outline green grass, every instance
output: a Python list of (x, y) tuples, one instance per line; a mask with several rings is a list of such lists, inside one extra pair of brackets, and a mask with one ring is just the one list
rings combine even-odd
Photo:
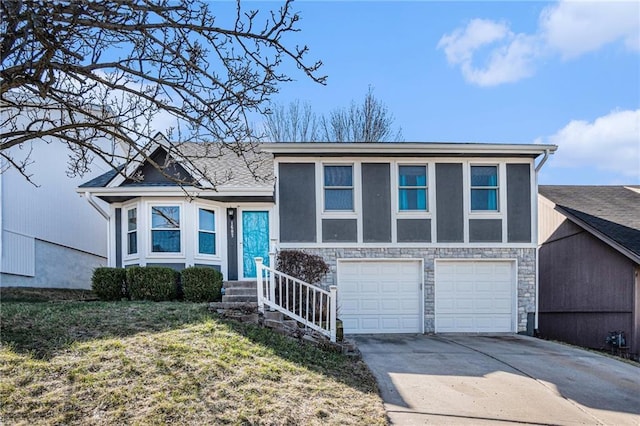
[(373, 377), (363, 362), (297, 342), (258, 327), (222, 320), (208, 313), (205, 304), (172, 302), (154, 303), (132, 302), (7, 302), (3, 295), (1, 310), (0, 387), (0, 423), (5, 424), (154, 424), (174, 422), (180, 424), (342, 424), (382, 425), (387, 422)]

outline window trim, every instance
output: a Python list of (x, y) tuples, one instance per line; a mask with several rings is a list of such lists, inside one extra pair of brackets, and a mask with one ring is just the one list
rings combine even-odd
[[(430, 175), (429, 177), (430, 168), (428, 163), (411, 163), (401, 162), (397, 164), (396, 170), (397, 174), (396, 185), (396, 192), (397, 198), (396, 213), (400, 215), (414, 216), (417, 215), (423, 215), (431, 213), (430, 190)], [(426, 209), (401, 209), (400, 202), (400, 189), (425, 189), (425, 197)], [(400, 183), (401, 176), (400, 169), (402, 167), (420, 167), (424, 168), (425, 174), (425, 186), (401, 186)]]
[[(125, 257), (135, 257), (139, 256), (139, 247), (140, 245), (138, 237), (139, 235), (139, 221), (138, 206), (136, 205), (124, 209), (125, 213), (126, 222), (125, 226), (126, 236), (126, 240)], [(136, 235), (136, 246), (134, 252), (130, 252), (129, 239), (129, 234), (133, 233), (137, 234)], [(136, 218), (135, 228), (131, 230), (129, 228), (129, 212), (135, 211), (135, 220)]]
[[(168, 201), (155, 201), (157, 202), (148, 203), (147, 207), (148, 215), (148, 244), (147, 242), (148, 253), (147, 257), (151, 258), (156, 257), (184, 257), (185, 251), (185, 246), (184, 217), (184, 206), (182, 202)], [(179, 231), (180, 239), (180, 252), (157, 252), (153, 251), (153, 230), (163, 230), (153, 228), (153, 209), (156, 207), (178, 207), (179, 211), (178, 219), (179, 221), (179, 227), (171, 230), (175, 230)]]
[[(194, 238), (195, 242), (195, 248), (194, 253), (195, 257), (209, 259), (220, 258), (219, 229), (220, 225), (219, 221), (220, 215), (220, 209), (217, 207), (199, 204), (195, 204), (195, 234)], [(214, 253), (201, 253), (200, 251), (199, 240), (200, 232), (203, 232), (214, 235)], [(214, 231), (202, 230), (200, 226), (200, 210), (205, 210), (214, 213)]]
[[(323, 217), (349, 218), (353, 218), (357, 216), (358, 209), (356, 188), (357, 182), (356, 163), (349, 161), (351, 162), (324, 162), (320, 163), (321, 175), (320, 188), (321, 186), (321, 211)], [(335, 189), (350, 189), (352, 198), (352, 210), (330, 210), (326, 209), (326, 200), (325, 169), (328, 166), (339, 166), (343, 167), (350, 166), (352, 174), (352, 186), (334, 186), (328, 188)]]
[[(503, 211), (502, 188), (501, 168), (500, 164), (492, 163), (486, 163), (470, 162), (468, 170), (468, 192), (469, 206), (468, 208), (471, 215), (501, 215)], [(497, 205), (495, 210), (474, 210), (472, 204), (472, 194), (474, 189), (496, 190), (496, 201)], [(497, 184), (494, 186), (472, 186), (472, 169), (475, 167), (495, 167)]]

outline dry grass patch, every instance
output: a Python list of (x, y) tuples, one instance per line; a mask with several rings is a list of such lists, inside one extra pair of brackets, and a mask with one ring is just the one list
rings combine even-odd
[(174, 422), (183, 424), (385, 424), (385, 414), (372, 376), (363, 363), (296, 342), (261, 328), (221, 320), (210, 316), (203, 304), (178, 303), (93, 302), (2, 303), (2, 346), (0, 353), (0, 415), (4, 424), (152, 424)]

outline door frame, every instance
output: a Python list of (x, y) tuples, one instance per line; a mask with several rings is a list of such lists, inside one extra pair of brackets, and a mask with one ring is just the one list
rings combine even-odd
[(237, 261), (238, 265), (238, 280), (254, 280), (256, 277), (245, 277), (244, 272), (244, 262), (243, 231), (244, 233), (243, 224), (243, 212), (267, 212), (268, 216), (269, 236), (268, 234), (269, 250), (271, 250), (272, 246), (274, 227), (274, 221), (273, 206), (269, 205), (253, 205), (251, 206), (238, 206), (236, 211), (237, 216), (237, 220), (236, 224), (237, 228), (237, 249), (238, 257)]

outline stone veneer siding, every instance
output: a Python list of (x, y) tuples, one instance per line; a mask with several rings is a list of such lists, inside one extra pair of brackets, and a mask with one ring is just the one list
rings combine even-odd
[(535, 262), (536, 250), (532, 248), (387, 248), (306, 248), (300, 250), (322, 256), (330, 267), (330, 271), (321, 284), (326, 288), (331, 285), (338, 285), (338, 296), (340, 289), (337, 280), (337, 259), (372, 259), (376, 258), (423, 259), (424, 263), (424, 316), (425, 332), (430, 333), (435, 332), (435, 288), (434, 259), (515, 259), (517, 263), (517, 304), (518, 313), (517, 332), (523, 332), (527, 330), (527, 314), (535, 312), (535, 299), (536, 275)]

